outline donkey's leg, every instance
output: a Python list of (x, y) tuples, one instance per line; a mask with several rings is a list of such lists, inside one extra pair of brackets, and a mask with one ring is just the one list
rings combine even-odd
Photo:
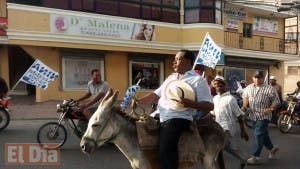
[(224, 159), (223, 151), (221, 150), (219, 153), (217, 160), (218, 165), (220, 169), (226, 169)]
[[(222, 147), (218, 145), (209, 145), (208, 147), (207, 145), (206, 153), (203, 159), (203, 164), (205, 168), (206, 169), (225, 169), (224, 159), (223, 158)], [(222, 164), (221, 162), (222, 160)]]

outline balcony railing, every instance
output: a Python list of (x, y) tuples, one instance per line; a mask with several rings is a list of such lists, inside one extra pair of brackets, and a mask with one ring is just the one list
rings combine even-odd
[(238, 33), (225, 31), (224, 34), (224, 38), (225, 46), (230, 47), (251, 50), (269, 52), (281, 53), (292, 54), (297, 54), (297, 42), (295, 41), (285, 41), (284, 39), (276, 38), (261, 36), (254, 35), (253, 34), (251, 38), (245, 37), (244, 38), (242, 33)]

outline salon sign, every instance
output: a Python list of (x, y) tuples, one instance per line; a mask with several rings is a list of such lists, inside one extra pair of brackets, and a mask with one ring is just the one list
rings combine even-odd
[[(88, 36), (108, 38), (119, 39), (130, 40), (135, 39), (136, 35), (141, 31), (144, 24), (139, 24), (130, 22), (122, 21), (111, 20), (99, 18), (89, 17), (76, 16), (66, 15), (50, 14), (50, 29), (51, 33), (70, 35), (84, 36)], [(139, 40), (145, 40), (143, 39), (136, 39)], [(151, 25), (153, 28), (155, 27)]]

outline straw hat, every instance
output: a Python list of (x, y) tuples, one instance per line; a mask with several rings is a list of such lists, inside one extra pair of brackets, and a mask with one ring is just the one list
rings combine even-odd
[(185, 82), (181, 80), (172, 80), (167, 84), (164, 92), (163, 95), (165, 98), (166, 103), (169, 108), (176, 111), (184, 111), (188, 109), (188, 108), (183, 106), (183, 105), (178, 102), (181, 98), (189, 99), (190, 100), (195, 101), (195, 94), (193, 89), (190, 85)]

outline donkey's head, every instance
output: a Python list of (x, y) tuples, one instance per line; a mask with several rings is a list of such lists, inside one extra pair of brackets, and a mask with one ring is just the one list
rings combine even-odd
[(95, 151), (97, 147), (101, 147), (100, 146), (114, 138), (116, 132), (112, 126), (109, 122), (112, 116), (111, 110), (112, 110), (114, 104), (117, 99), (118, 93), (118, 91), (113, 92), (112, 89), (109, 89), (96, 111), (90, 119), (88, 125), (87, 129), (81, 140), (80, 146), (81, 146), (83, 152), (89, 154)]

